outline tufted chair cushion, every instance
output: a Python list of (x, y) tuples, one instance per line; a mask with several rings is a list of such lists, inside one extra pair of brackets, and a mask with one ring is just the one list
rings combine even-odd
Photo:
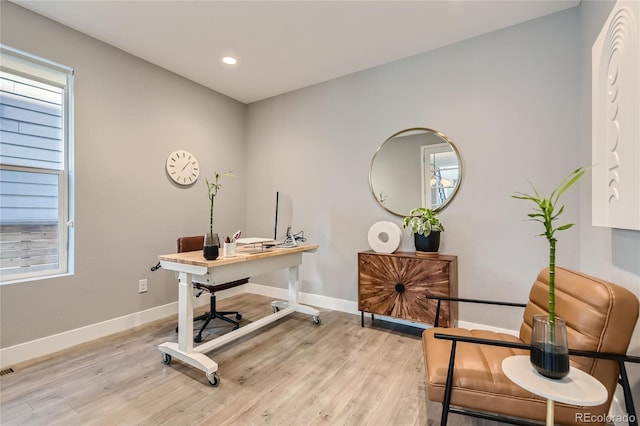
[[(573, 349), (626, 354), (638, 315), (638, 300), (631, 292), (620, 286), (566, 268), (556, 267), (556, 315), (566, 321), (569, 347)], [(512, 355), (527, 355), (529, 351), (459, 342), (457, 347), (450, 405), (543, 421), (546, 415), (545, 400), (517, 386), (504, 375), (501, 368), (502, 359)], [(443, 402), (451, 345), (450, 341), (434, 338), (435, 333), (451, 334), (530, 344), (533, 315), (547, 312), (548, 296), (548, 269), (544, 268), (539, 274), (531, 289), (518, 337), (489, 331), (438, 327), (425, 330), (423, 338), (427, 387), (429, 400)], [(601, 381), (608, 390), (609, 398), (604, 404), (594, 407), (579, 407), (556, 403), (555, 421), (564, 424), (579, 424), (577, 413), (606, 417), (615, 389), (619, 373), (617, 365), (614, 361), (571, 356), (571, 365), (592, 375)]]

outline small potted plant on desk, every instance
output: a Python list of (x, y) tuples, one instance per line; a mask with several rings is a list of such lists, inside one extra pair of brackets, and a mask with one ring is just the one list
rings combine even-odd
[(405, 217), (403, 227), (405, 228), (410, 227), (411, 231), (414, 235), (414, 239), (417, 255), (434, 256), (438, 253), (440, 242), (440, 233), (444, 231), (444, 227), (438, 218), (435, 212), (431, 209), (421, 207), (412, 209), (409, 213), (409, 216)]

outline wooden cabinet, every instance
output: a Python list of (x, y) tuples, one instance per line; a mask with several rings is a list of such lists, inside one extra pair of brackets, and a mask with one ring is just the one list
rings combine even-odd
[[(435, 295), (457, 297), (457, 257), (450, 255), (421, 256), (411, 252), (398, 252), (390, 254), (368, 251), (358, 253), (358, 309), (363, 312), (388, 316), (405, 320), (429, 324), (434, 324), (437, 301), (425, 299), (425, 295)], [(457, 303), (442, 302), (438, 326), (451, 327), (457, 326)]]

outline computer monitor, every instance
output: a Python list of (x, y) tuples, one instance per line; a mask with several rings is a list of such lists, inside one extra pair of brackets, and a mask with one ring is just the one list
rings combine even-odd
[(293, 207), (291, 195), (278, 191), (276, 194), (276, 207), (275, 214), (274, 237), (275, 240), (283, 245), (296, 246), (297, 244), (292, 231)]

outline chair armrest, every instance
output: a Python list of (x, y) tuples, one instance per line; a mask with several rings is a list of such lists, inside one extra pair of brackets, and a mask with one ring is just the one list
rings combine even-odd
[[(434, 338), (448, 340), (470, 343), (513, 348), (520, 349), (528, 349), (532, 348), (529, 344), (512, 342), (508, 342), (491, 339), (487, 339), (463, 336), (453, 335), (442, 333), (434, 333)], [(580, 356), (628, 362), (636, 363), (640, 363), (640, 356), (625, 355), (603, 352), (587, 351), (571, 349), (569, 347), (569, 355)]]
[(431, 299), (446, 301), (450, 301), (476, 303), (496, 305), (522, 307), (526, 307), (526, 303), (517, 303), (509, 302), (495, 301), (476, 299), (461, 298), (431, 295), (427, 295), (426, 298)]
[(517, 303), (496, 301), (492, 301), (475, 299), (471, 299), (452, 297), (432, 295), (426, 295), (425, 298), (430, 299), (437, 300), (437, 304), (434, 322), (434, 327), (438, 327), (439, 321), (439, 315), (442, 301), (465, 302), (485, 304), (504, 306), (526, 307), (526, 304), (522, 303)]

